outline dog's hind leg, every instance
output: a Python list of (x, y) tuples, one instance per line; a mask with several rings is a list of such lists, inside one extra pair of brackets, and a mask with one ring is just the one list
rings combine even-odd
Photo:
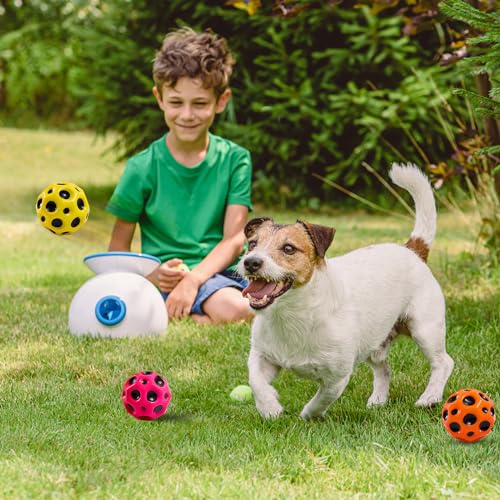
[(371, 366), (373, 373), (373, 390), (371, 395), (366, 405), (369, 407), (385, 404), (387, 400), (389, 389), (391, 373), (386, 358), (390, 342), (379, 350), (371, 354), (367, 362)]
[(447, 353), (444, 346), (444, 335), (443, 341), (434, 343), (428, 341), (428, 338), (423, 338), (415, 339), (423, 352), (429, 360), (431, 367), (430, 379), (426, 388), (415, 404), (418, 406), (428, 407), (439, 403), (442, 399), (445, 386), (454, 366), (453, 359)]
[(391, 374), (387, 359), (388, 352), (391, 345), (394, 340), (401, 332), (401, 325), (397, 324), (391, 331), (387, 338), (377, 350), (371, 353), (367, 361), (373, 372), (373, 391), (367, 403), (368, 407), (383, 405), (387, 400), (389, 389)]
[(322, 418), (331, 404), (341, 396), (350, 379), (351, 373), (349, 373), (341, 378), (335, 378), (334, 380), (322, 381), (318, 390), (314, 397), (305, 405), (300, 415), (305, 420), (316, 418)]
[(426, 388), (416, 403), (417, 406), (427, 407), (439, 403), (442, 399), (445, 386), (454, 366), (452, 358), (447, 354), (445, 344), (445, 330), (444, 307), (443, 305), (443, 314), (437, 314), (429, 317), (428, 313), (417, 319), (413, 318), (410, 322), (410, 327), (411, 335), (429, 361), (431, 368), (430, 378)]
[(283, 412), (283, 408), (279, 402), (277, 390), (271, 384), (281, 368), (267, 361), (256, 349), (251, 348), (248, 361), (249, 375), (249, 381), (255, 400), (257, 410), (263, 418), (276, 418)]
[(419, 406), (432, 406), (440, 402), (443, 398), (444, 388), (453, 369), (453, 361), (446, 351), (446, 327), (444, 298), (438, 283), (434, 282), (423, 289), (423, 293), (415, 296), (408, 310), (407, 323), (411, 335), (431, 365), (431, 374), (426, 388), (415, 404)]

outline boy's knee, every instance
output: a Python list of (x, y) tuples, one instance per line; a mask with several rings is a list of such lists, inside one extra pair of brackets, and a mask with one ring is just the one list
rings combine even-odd
[(235, 322), (250, 319), (253, 315), (247, 299), (243, 298), (235, 288), (233, 293), (228, 293), (225, 289), (216, 293), (206, 301), (203, 307), (206, 314), (211, 318), (213, 322)]
[(247, 301), (244, 299), (237, 304), (232, 304), (228, 309), (228, 315), (230, 319), (227, 321), (239, 321), (248, 319), (253, 316), (249, 305)]
[(242, 304), (228, 304), (213, 312), (212, 319), (216, 322), (236, 322), (249, 319), (251, 316), (251, 311), (249, 305), (244, 303)]

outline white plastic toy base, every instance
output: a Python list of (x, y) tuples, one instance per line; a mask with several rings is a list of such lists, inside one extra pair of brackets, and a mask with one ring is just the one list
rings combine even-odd
[(90, 335), (96, 337), (109, 337), (113, 338), (158, 335), (166, 333), (168, 319), (164, 301), (156, 287), (144, 277), (152, 272), (161, 262), (153, 256), (121, 252), (110, 252), (106, 254), (92, 254), (83, 260), (98, 275), (85, 282), (74, 296), (69, 309), (69, 331), (75, 335)]
[(146, 276), (153, 272), (159, 265), (160, 261), (156, 257), (146, 254), (127, 252), (108, 252), (104, 253), (99, 253), (91, 254), (84, 258), (84, 263), (93, 271), (97, 274), (115, 272), (128, 272), (138, 274), (142, 276)]

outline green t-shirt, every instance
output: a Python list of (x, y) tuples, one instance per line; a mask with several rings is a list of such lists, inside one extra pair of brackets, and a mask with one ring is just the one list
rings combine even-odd
[(247, 150), (226, 139), (210, 134), (208, 151), (204, 160), (194, 167), (185, 167), (175, 160), (168, 149), (164, 136), (154, 142), (145, 150), (130, 158), (106, 208), (113, 215), (128, 222), (140, 223), (142, 252), (158, 257), (163, 262), (172, 258), (180, 258), (191, 268), (199, 263), (223, 238), (223, 226), (226, 207), (232, 204), (246, 205), (251, 211), (251, 176), (252, 168), (250, 155)]

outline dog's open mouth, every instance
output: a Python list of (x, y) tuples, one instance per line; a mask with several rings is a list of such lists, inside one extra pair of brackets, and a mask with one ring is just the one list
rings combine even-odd
[(273, 303), (276, 298), (284, 294), (293, 284), (293, 279), (287, 278), (281, 281), (269, 281), (254, 277), (247, 276), (249, 284), (242, 292), (243, 296), (248, 296), (250, 305), (253, 309), (262, 309)]

